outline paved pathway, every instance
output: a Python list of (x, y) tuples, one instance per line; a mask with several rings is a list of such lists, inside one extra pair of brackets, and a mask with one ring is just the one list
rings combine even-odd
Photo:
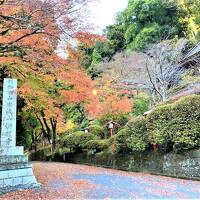
[(39, 189), (33, 190), (23, 190), (14, 192), (0, 196), (0, 199), (7, 200), (13, 200), (17, 199), (24, 200), (46, 200), (77, 199), (200, 199), (200, 182), (196, 181), (192, 181), (170, 178), (139, 173), (127, 172), (116, 170), (93, 167), (61, 163), (35, 162), (34, 165), (34, 172), (39, 182), (44, 185)]

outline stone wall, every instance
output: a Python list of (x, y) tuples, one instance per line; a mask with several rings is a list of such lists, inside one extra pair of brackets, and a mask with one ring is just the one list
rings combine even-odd
[(152, 152), (137, 154), (138, 155), (133, 154), (129, 154), (113, 155), (109, 153), (101, 153), (89, 155), (87, 153), (73, 154), (65, 154), (64, 160), (67, 162), (92, 165), (112, 168), (117, 169), (125, 170), (129, 171), (142, 172), (157, 174), (176, 177), (194, 179), (200, 179), (200, 150), (194, 150), (186, 153), (180, 154), (169, 153), (171, 154), (164, 154), (156, 152)]

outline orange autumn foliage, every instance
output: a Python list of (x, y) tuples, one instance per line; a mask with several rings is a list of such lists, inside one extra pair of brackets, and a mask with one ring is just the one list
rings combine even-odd
[(93, 84), (92, 81), (89, 76), (87, 76), (85, 72), (83, 70), (79, 69), (75, 69), (71, 70), (71, 69), (67, 71), (62, 71), (64, 72), (59, 74), (59, 79), (62, 80), (63, 83), (68, 86), (73, 86), (73, 89), (69, 90), (61, 90), (61, 94), (66, 98), (68, 102), (79, 103), (84, 101), (85, 102), (89, 99), (91, 98), (93, 88)]
[(38, 88), (38, 86), (30, 82), (26, 82), (20, 87), (19, 91), (19, 95), (25, 100), (26, 104), (26, 105), (23, 109), (26, 111), (31, 111), (38, 118), (42, 118), (41, 115), (45, 118), (49, 126), (50, 124), (50, 120), (52, 119), (56, 120), (58, 130), (62, 130), (65, 125), (64, 116), (62, 109), (60, 107), (59, 100), (50, 95), (49, 95), (47, 91), (45, 91), (45, 88)]
[(78, 32), (75, 37), (76, 37), (77, 41), (81, 43), (85, 44), (89, 47), (94, 46), (97, 41), (104, 41), (107, 39), (104, 36), (100, 35), (87, 32)]
[(46, 60), (49, 55), (53, 54), (57, 46), (60, 39), (60, 35), (66, 39), (75, 35), (84, 25), (80, 25), (81, 15), (80, 11), (77, 15), (71, 13), (77, 6), (87, 2), (87, 0), (81, 0), (78, 2), (71, 0), (60, 0), (56, 1), (52, 0), (35, 0), (33, 1), (29, 0), (9, 0), (0, 2), (0, 57), (4, 57), (3, 63), (6, 58), (11, 61), (15, 62), (16, 57), (21, 59), (26, 62), (33, 62), (37, 64), (44, 60)]
[(115, 113), (117, 114), (122, 112), (127, 113), (131, 112), (132, 104), (130, 100), (126, 96), (122, 96), (121, 90), (119, 90), (116, 86), (117, 83), (108, 76), (104, 76), (100, 79), (96, 80), (95, 84), (95, 88), (97, 92), (95, 100), (86, 106), (87, 111), (91, 117), (98, 117), (105, 114), (110, 113)]
[[(65, 34), (76, 35), (77, 40), (91, 46), (98, 40), (106, 40), (101, 36), (83, 31), (77, 31), (76, 23), (78, 18), (74, 19), (68, 15), (75, 1), (71, 0), (60, 0), (56, 1), (52, 0), (37, 0), (33, 1), (29, 0), (7, 0), (5, 4), (0, 4), (0, 39), (0, 64), (6, 65), (10, 72), (11, 76), (20, 79), (20, 86), (19, 93), (21, 98), (23, 98), (26, 104), (24, 110), (33, 113), (41, 124), (41, 128), (46, 130), (50, 136), (56, 127), (59, 132), (65, 131), (65, 121), (62, 109), (62, 105), (67, 104), (81, 104), (90, 117), (96, 117), (109, 112), (129, 112), (131, 107), (130, 102), (126, 97), (121, 97), (119, 90), (115, 87), (116, 83), (108, 77), (104, 77), (98, 81), (94, 82), (81, 67), (78, 63), (79, 53), (72, 48), (68, 47), (68, 60), (62, 59), (56, 55), (55, 51), (59, 42), (59, 38), (61, 34)], [(61, 26), (58, 24), (59, 19)], [(83, 0), (78, 3), (85, 1)]]

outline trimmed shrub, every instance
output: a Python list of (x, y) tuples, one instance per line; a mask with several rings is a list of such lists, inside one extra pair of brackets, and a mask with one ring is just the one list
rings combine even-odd
[(93, 126), (92, 124), (89, 128), (90, 132), (95, 135), (103, 139), (104, 137), (104, 131), (103, 126), (102, 126), (95, 124)]
[(151, 143), (164, 144), (168, 147), (172, 146), (174, 151), (178, 152), (184, 150), (191, 149), (200, 146), (200, 95), (192, 95), (187, 97), (182, 98), (174, 104), (168, 105), (164, 105), (157, 108), (148, 115), (147, 120), (147, 127), (149, 132), (149, 136)]
[(125, 129), (125, 128), (121, 130), (114, 136), (114, 140), (116, 148), (116, 152), (124, 152), (128, 151), (128, 148), (126, 143), (126, 139), (130, 133), (129, 129)]
[(152, 144), (168, 145), (168, 143), (172, 140), (171, 135), (171, 131), (170, 129), (172, 121), (172, 106), (170, 105), (163, 105), (159, 107), (158, 107), (150, 113), (147, 117), (147, 127), (149, 135), (149, 139)]
[(146, 119), (143, 117), (136, 117), (129, 121), (126, 126), (128, 130), (129, 133), (131, 133), (126, 139), (126, 144), (128, 148), (132, 151), (145, 151), (145, 150), (149, 143), (148, 141), (147, 124)]
[(73, 149), (75, 151), (80, 151), (86, 147), (86, 144), (88, 141), (98, 139), (98, 137), (90, 133), (86, 133), (82, 131), (77, 131), (77, 132), (67, 135), (62, 139), (62, 143), (61, 141), (63, 147), (67, 147)]
[(194, 148), (200, 145), (200, 96), (198, 95), (193, 95), (191, 96), (185, 97), (174, 103), (173, 110), (173, 126), (171, 126), (171, 133), (173, 136), (172, 140), (174, 144), (173, 148), (176, 152), (177, 151)]
[(99, 152), (109, 148), (109, 144), (108, 140), (91, 140), (86, 143), (86, 148), (89, 150), (96, 150), (96, 152)]
[(148, 139), (147, 129), (146, 124), (146, 119), (143, 117), (138, 117), (131, 119), (127, 124), (124, 129), (120, 130), (116, 135), (115, 138), (116, 148), (117, 152), (134, 151), (144, 151), (148, 145), (149, 144)]

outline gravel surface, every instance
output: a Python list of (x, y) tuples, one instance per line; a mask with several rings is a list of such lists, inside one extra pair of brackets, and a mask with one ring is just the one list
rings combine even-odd
[(88, 166), (63, 163), (45, 162), (33, 162), (34, 173), (38, 181), (42, 184), (42, 187), (38, 189), (26, 190), (20, 190), (8, 193), (0, 196), (0, 199), (5, 200), (53, 200), (76, 199), (182, 199), (200, 199), (200, 182), (157, 176), (150, 175), (141, 173), (127, 172), (117, 170), (94, 167)]

